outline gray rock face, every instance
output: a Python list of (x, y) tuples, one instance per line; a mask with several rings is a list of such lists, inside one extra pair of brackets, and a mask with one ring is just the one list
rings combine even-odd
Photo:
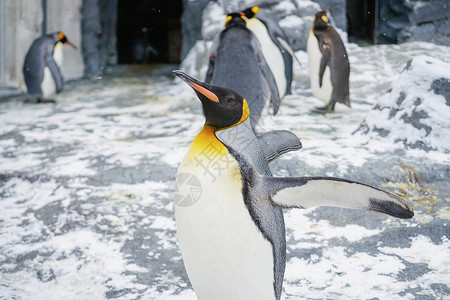
[(117, 0), (84, 0), (81, 10), (82, 17), (81, 26), (82, 41), (81, 45), (85, 67), (84, 72), (86, 76), (94, 78), (101, 76), (105, 67), (109, 64), (116, 64), (115, 35), (115, 29), (117, 5)]
[(449, 17), (449, 12), (450, 6), (448, 1), (440, 0), (433, 1), (416, 1), (410, 6), (412, 11), (411, 10), (410, 16), (411, 20), (415, 25), (419, 25), (424, 23), (433, 22), (436, 20), (445, 19)]
[(431, 42), (443, 45), (450, 45), (450, 28), (449, 23), (450, 9), (450, 5), (448, 1), (439, 0), (429, 1), (419, 1), (415, 0), (402, 3), (397, 1), (387, 0), (380, 0), (379, 5), (379, 26), (377, 30), (377, 41), (380, 43), (393, 43), (409, 41), (424, 41)]
[(314, 2), (318, 3), (323, 10), (330, 10), (330, 12), (333, 18), (335, 23), (335, 27), (337, 27), (345, 31), (346, 31), (347, 26), (346, 21), (346, 15), (347, 11), (346, 1), (332, 0), (314, 0)]
[(202, 14), (203, 10), (206, 6), (210, 0), (183, 0), (183, 13), (181, 18), (182, 26), (182, 35), (183, 35), (181, 59), (184, 59), (187, 55), (189, 51), (194, 45), (196, 41), (202, 39), (201, 33), (202, 25)]

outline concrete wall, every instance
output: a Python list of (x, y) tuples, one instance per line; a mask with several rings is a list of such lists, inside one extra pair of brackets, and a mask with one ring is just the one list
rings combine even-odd
[[(0, 21), (1, 25), (0, 44), (0, 66), (1, 70), (0, 85), (1, 88), (9, 87), (13, 88), (24, 89), (24, 81), (22, 72), (23, 62), (27, 52), (34, 39), (42, 35), (42, 24), (43, 16), (42, 1), (18, 0), (0, 0)], [(80, 29), (80, 21), (81, 17), (80, 12), (81, 0), (48, 0), (47, 17), (47, 28), (48, 32), (57, 31), (62, 31), (68, 36), (69, 40), (78, 46), (81, 42)], [(62, 71), (65, 80), (80, 78), (83, 74), (83, 63), (80, 52), (80, 47), (77, 51), (69, 47), (65, 47), (64, 52), (64, 64)]]
[(22, 69), (24, 58), (28, 49), (33, 40), (39, 36), (41, 32), (42, 10), (40, 1), (14, 0), (1, 0), (1, 13), (0, 20), (2, 24), (1, 47), (0, 51), (2, 63), (2, 87), (11, 87), (18, 88), (23, 86), (23, 80)]

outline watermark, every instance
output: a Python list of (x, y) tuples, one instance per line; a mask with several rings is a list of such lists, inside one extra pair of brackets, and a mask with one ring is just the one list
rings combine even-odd
[(201, 167), (203, 170), (203, 175), (208, 175), (211, 179), (214, 183), (229, 167), (232, 160), (231, 156), (227, 153), (223, 153), (217, 148), (213, 142), (210, 142), (194, 159), (196, 162), (196, 167)]
[(176, 179), (174, 183), (173, 182), (169, 188), (169, 192), (170, 190), (176, 206), (183, 207), (188, 207), (193, 205), (200, 199), (202, 192), (202, 186), (200, 180), (194, 175), (190, 173), (180, 173), (176, 175)]

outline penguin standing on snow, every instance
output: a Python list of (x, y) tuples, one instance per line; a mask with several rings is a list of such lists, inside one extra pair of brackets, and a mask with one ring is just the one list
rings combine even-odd
[(314, 25), (310, 31), (307, 43), (307, 51), (309, 60), (310, 78), (311, 86), (314, 96), (325, 102), (326, 106), (320, 109), (326, 112), (332, 112), (337, 101), (350, 107), (349, 90), (349, 81), (350, 67), (347, 53), (340, 37), (336, 30), (330, 25), (328, 15), (330, 11), (320, 11), (314, 17)]
[(66, 37), (62, 32), (55, 32), (43, 36), (36, 39), (32, 44), (26, 55), (23, 68), (23, 72), (28, 92), (28, 100), (40, 102), (56, 92), (57, 93), (62, 91), (64, 81), (59, 67), (62, 63), (62, 59), (63, 55), (62, 50), (62, 45), (66, 44), (76, 48), (76, 46), (69, 42)]
[(246, 97), (251, 112), (250, 119), (251, 125), (254, 129), (261, 117), (264, 107), (268, 106), (271, 100), (274, 116), (277, 112), (280, 104), (280, 99), (277, 84), (271, 70), (266, 61), (262, 52), (260, 44), (255, 36), (246, 26), (246, 19), (243, 13), (232, 13), (227, 16), (225, 24), (225, 28), (216, 38), (213, 44), (209, 65), (206, 78), (206, 82), (216, 85), (228, 87), (238, 92)]
[(261, 45), (261, 49), (265, 59), (271, 70), (275, 78), (277, 84), (280, 100), (286, 95), (291, 94), (291, 88), (293, 73), (293, 57), (295, 57), (294, 53), (288, 42), (283, 30), (273, 16), (260, 6), (253, 6), (243, 11), (247, 19), (247, 28), (251, 30), (254, 33)]
[[(280, 299), (286, 260), (286, 248), (285, 229), (282, 208), (307, 208), (315, 206), (334, 206), (364, 209), (385, 213), (400, 218), (411, 218), (414, 214), (406, 202), (394, 195), (360, 183), (342, 179), (326, 177), (273, 177), (268, 164), (284, 153), (302, 148), (299, 139), (289, 131), (271, 131), (255, 136), (249, 121), (249, 107), (246, 100), (232, 89), (215, 86), (199, 81), (180, 71), (173, 71), (174, 75), (180, 78), (193, 88), (201, 102), (206, 120), (204, 127), (195, 138), (180, 166), (177, 175), (177, 188), (175, 196), (175, 213), (178, 241), (187, 273), (198, 299)], [(194, 194), (192, 188), (183, 193), (181, 188), (189, 182), (197, 182)]]

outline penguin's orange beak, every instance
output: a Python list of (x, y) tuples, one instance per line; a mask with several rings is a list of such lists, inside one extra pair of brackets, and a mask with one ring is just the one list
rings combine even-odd
[(194, 78), (179, 70), (175, 70), (171, 72), (173, 73), (173, 74), (181, 79), (197, 92), (214, 102), (219, 102), (219, 100), (217, 96), (207, 88), (209, 85)]
[(74, 48), (75, 49), (77, 49), (77, 47), (73, 44), (67, 40), (63, 43), (66, 44)]

